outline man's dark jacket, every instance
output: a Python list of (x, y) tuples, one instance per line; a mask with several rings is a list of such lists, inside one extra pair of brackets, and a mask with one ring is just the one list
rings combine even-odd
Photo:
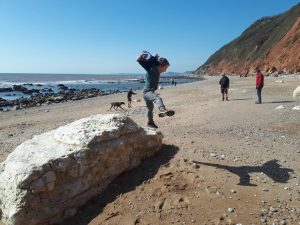
[(229, 78), (226, 76), (222, 76), (222, 77), (219, 82), (219, 83), (221, 86), (221, 88), (225, 88), (229, 89)]

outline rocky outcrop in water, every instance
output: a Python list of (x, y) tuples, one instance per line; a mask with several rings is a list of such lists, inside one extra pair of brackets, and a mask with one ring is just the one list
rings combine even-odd
[(15, 107), (15, 109), (30, 108), (28, 107), (40, 106), (44, 104), (50, 104), (63, 102), (68, 101), (74, 101), (89, 98), (106, 95), (109, 94), (98, 89), (92, 88), (93, 89), (74, 90), (62, 91), (58, 93), (51, 93), (53, 92), (45, 93), (40, 93), (31, 95), (31, 97), (27, 98), (20, 98), (15, 100), (11, 100), (9, 101), (4, 99), (0, 99), (0, 110), (2, 106), (3, 107)]

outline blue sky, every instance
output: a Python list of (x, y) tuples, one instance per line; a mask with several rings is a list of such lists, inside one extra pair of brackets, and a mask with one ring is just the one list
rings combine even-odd
[(300, 2), (295, 0), (156, 0), (4, 0), (0, 0), (0, 73), (18, 72), (35, 73), (85, 73), (89, 74), (120, 73), (144, 73), (143, 69), (137, 64), (136, 58), (143, 49), (167, 57), (171, 64), (170, 71), (183, 72), (195, 69), (206, 61), (208, 57), (225, 44), (237, 37), (244, 30), (256, 20), (264, 16), (278, 15)]

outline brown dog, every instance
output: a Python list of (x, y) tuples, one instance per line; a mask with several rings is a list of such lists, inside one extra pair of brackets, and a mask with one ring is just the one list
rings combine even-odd
[(125, 103), (123, 102), (113, 102), (112, 101), (111, 106), (109, 110), (111, 110), (113, 107), (116, 111), (119, 107), (120, 108), (124, 110), (124, 108), (122, 108), (123, 103), (125, 106)]

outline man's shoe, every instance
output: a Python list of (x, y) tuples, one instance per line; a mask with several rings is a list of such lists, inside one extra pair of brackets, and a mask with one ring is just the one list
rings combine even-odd
[(158, 126), (153, 122), (149, 122), (148, 121), (147, 126), (153, 128), (158, 128)]
[(261, 104), (261, 102), (255, 102), (255, 104)]
[(159, 117), (172, 116), (175, 114), (175, 111), (171, 110), (169, 110), (163, 109), (165, 110), (161, 110), (159, 114), (158, 113)]

